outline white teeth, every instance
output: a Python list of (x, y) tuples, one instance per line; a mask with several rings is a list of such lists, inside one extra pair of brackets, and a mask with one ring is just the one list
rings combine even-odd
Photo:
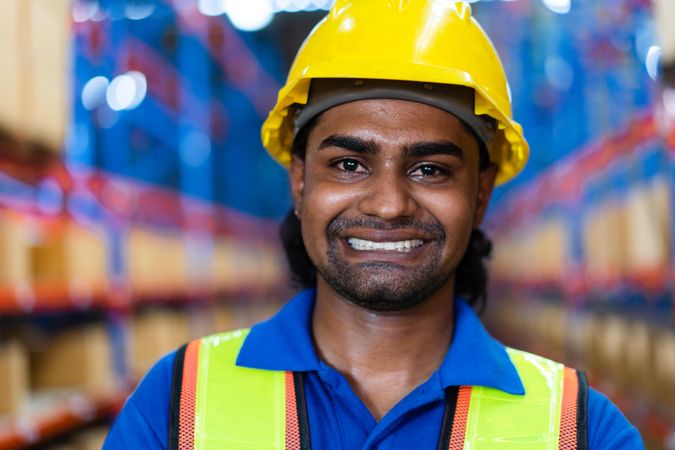
[(359, 251), (370, 250), (380, 250), (404, 252), (410, 252), (412, 249), (423, 245), (424, 241), (420, 239), (391, 242), (378, 242), (349, 237), (348, 242), (352, 248)]

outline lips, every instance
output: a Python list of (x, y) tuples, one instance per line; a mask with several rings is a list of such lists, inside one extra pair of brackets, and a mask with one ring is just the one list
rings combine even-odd
[(413, 249), (417, 248), (423, 245), (424, 241), (420, 239), (413, 239), (390, 241), (375, 241), (357, 238), (355, 237), (348, 237), (347, 242), (351, 248), (357, 251), (391, 251), (395, 252), (408, 253)]
[(429, 221), (422, 221), (411, 218), (402, 218), (391, 221), (385, 221), (372, 217), (362, 217), (351, 219), (338, 217), (329, 224), (328, 231), (328, 238), (331, 243), (329, 252), (335, 252), (338, 247), (333, 245), (339, 242), (348, 255), (353, 258), (386, 261), (404, 261), (415, 259), (433, 242), (442, 242), (446, 236), (440, 223)]

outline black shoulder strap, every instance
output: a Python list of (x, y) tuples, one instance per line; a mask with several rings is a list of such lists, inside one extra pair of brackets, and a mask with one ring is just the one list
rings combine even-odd
[(445, 390), (445, 407), (440, 435), (439, 439), (438, 450), (448, 450), (450, 443), (456, 408), (459, 391), (459, 386), (452, 386)]
[(581, 371), (577, 371), (578, 384), (577, 415), (577, 450), (588, 450), (588, 425), (587, 416), (588, 394), (588, 381), (585, 373)]
[(296, 399), (296, 403), (300, 442), (300, 450), (311, 450), (311, 444), (307, 406), (304, 385), (304, 376), (303, 372), (293, 372), (293, 377)]
[(179, 438), (180, 401), (181, 396), (183, 372), (184, 360), (187, 343), (177, 350), (175, 357), (173, 368), (170, 398), (170, 416), (168, 442), (168, 450), (178, 450)]

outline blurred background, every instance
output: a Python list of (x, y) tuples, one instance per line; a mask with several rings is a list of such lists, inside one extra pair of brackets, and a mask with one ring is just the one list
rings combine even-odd
[[(99, 449), (109, 424), (131, 390), (156, 359), (193, 337), (249, 325), (270, 315), (292, 294), (276, 226), (291, 205), (285, 172), (263, 151), (258, 134), (301, 40), (329, 8), (331, 0), (2, 0), (0, 7), (0, 409), (0, 450), (30, 448)], [(491, 264), (491, 291), (485, 320), (492, 332), (506, 343), (548, 356), (588, 371), (592, 385), (607, 393), (640, 429), (650, 449), (675, 449), (675, 333), (673, 235), (675, 208), (675, 2), (669, 0), (475, 0), (472, 8), (501, 54), (510, 81), (516, 119), (523, 124), (533, 152), (524, 174), (495, 193), (486, 228), (496, 244)]]

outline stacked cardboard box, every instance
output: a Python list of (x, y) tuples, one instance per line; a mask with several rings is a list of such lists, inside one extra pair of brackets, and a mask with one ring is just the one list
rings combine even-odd
[(623, 365), (617, 373), (612, 375), (618, 382), (623, 384), (625, 392), (643, 392), (646, 396), (652, 388), (654, 384), (653, 375), (654, 372), (654, 338), (653, 331), (650, 325), (643, 320), (636, 319), (632, 319), (627, 322), (622, 352), (623, 354)]
[(629, 324), (624, 318), (614, 315), (607, 315), (596, 320), (592, 317), (591, 321), (594, 332), (592, 336), (591, 348), (592, 354), (589, 355), (592, 361), (588, 361), (594, 372), (605, 374), (620, 374), (625, 372), (625, 366), (626, 360), (625, 347), (629, 337), (627, 333)]
[(130, 281), (133, 292), (138, 295), (149, 296), (177, 295), (185, 292), (188, 285), (188, 269), (186, 249), (181, 235), (177, 233), (163, 232), (156, 230), (149, 230), (137, 228), (130, 232), (127, 245), (128, 251), (128, 268)]
[(33, 283), (37, 286), (52, 286), (61, 287), (66, 286), (71, 294), (81, 297), (86, 297), (103, 292), (107, 285), (107, 251), (105, 239), (102, 233), (94, 229), (69, 221), (64, 223), (44, 225), (39, 241), (31, 249), (31, 260)]
[(287, 284), (287, 273), (284, 269), (286, 263), (282, 251), (275, 247), (267, 245), (261, 245), (260, 250), (260, 272), (261, 274), (260, 283), (266, 286), (281, 286)]
[(567, 229), (561, 219), (552, 219), (544, 222), (541, 227), (534, 240), (534, 246), (536, 258), (532, 262), (536, 263), (530, 266), (530, 269), (534, 269), (538, 279), (544, 281), (553, 281), (560, 280), (565, 270), (568, 259), (567, 251), (568, 247), (567, 236)]
[(72, 438), (70, 446), (71, 450), (100, 450), (102, 447), (108, 432), (108, 427), (96, 427), (79, 433)]
[(535, 322), (537, 331), (536, 333), (542, 341), (542, 346), (546, 348), (547, 356), (556, 360), (564, 360), (566, 351), (567, 311), (559, 304), (554, 303), (550, 304), (542, 304), (538, 311), (538, 316)]
[(3, 0), (0, 19), (0, 60), (0, 103), (0, 125), (17, 134), (44, 142), (52, 149), (60, 150), (63, 146), (70, 97), (68, 90), (69, 51), (71, 2), (67, 0)]
[(626, 261), (626, 248), (627, 244), (626, 233), (626, 222), (625, 205), (609, 201), (586, 218), (583, 234), (583, 243), (589, 280), (600, 283), (609, 281), (621, 276), (625, 273)]
[(237, 265), (235, 252), (236, 248), (232, 242), (227, 238), (218, 238), (214, 245), (212, 265), (211, 272), (214, 278), (214, 286), (220, 292), (227, 292), (235, 289), (237, 282), (237, 278), (236, 269)]
[(20, 286), (27, 286), (30, 282), (30, 259), (28, 250), (29, 234), (29, 228), (26, 220), (19, 215), (5, 210), (0, 210), (0, 289), (14, 289)]
[(191, 332), (190, 323), (185, 312), (162, 310), (144, 312), (133, 319), (130, 336), (130, 352), (131, 358), (130, 363), (131, 373), (136, 379), (140, 379), (160, 357), (172, 351), (190, 340), (193, 336)]
[(213, 316), (214, 320), (214, 332), (223, 332), (235, 329), (237, 328), (237, 320), (236, 316), (233, 312), (232, 307), (228, 305), (221, 305), (216, 306)]
[(19, 413), (28, 397), (29, 390), (28, 359), (27, 352), (20, 342), (16, 341), (8, 341), (10, 342), (0, 343), (0, 373), (2, 376), (2, 383), (0, 383), (0, 415), (10, 414), (11, 415)]
[[(675, 331), (667, 329), (660, 329), (655, 333), (653, 353), (654, 361), (654, 378), (651, 380), (655, 395), (663, 402), (667, 410), (671, 412), (671, 418), (675, 421)], [(648, 372), (644, 375), (652, 378)]]
[(50, 389), (71, 388), (80, 390), (95, 395), (108, 393), (116, 382), (112, 364), (111, 345), (105, 324), (93, 324), (82, 327), (71, 328), (57, 334), (44, 344), (43, 348), (38, 350), (32, 355), (31, 366), (32, 385), (36, 389)]
[(648, 183), (636, 187), (628, 194), (627, 227), (628, 231), (627, 254), (627, 269), (632, 278), (649, 289), (661, 289), (668, 273), (671, 249), (670, 201), (669, 184), (663, 177), (657, 177)]

